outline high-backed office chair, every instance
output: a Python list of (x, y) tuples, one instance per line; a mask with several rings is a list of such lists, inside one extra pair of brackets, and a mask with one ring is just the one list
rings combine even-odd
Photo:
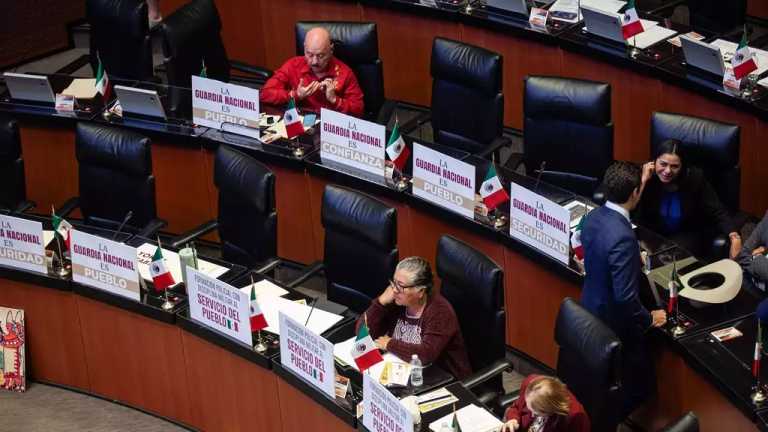
[(217, 229), (221, 240), (221, 255), (224, 260), (250, 268), (264, 264), (276, 256), (277, 242), (277, 215), (275, 205), (275, 176), (271, 170), (255, 159), (225, 145), (220, 145), (217, 150), (214, 165), (214, 182), (219, 191), (218, 218), (174, 239), (170, 245), (179, 247), (193, 239)]
[[(86, 123), (78, 123), (76, 128), (75, 143), (76, 156), (79, 164), (79, 196), (68, 200), (57, 213), (65, 216), (77, 207), (81, 210), (85, 224), (107, 229), (118, 229), (126, 220), (124, 230), (149, 237), (165, 226), (165, 222), (157, 218), (155, 198), (155, 180), (152, 174), (152, 163), (149, 138), (129, 130)], [(131, 217), (127, 219), (130, 211)]]
[[(213, 0), (194, 0), (182, 6), (165, 18), (159, 26), (162, 37), (168, 83), (174, 86), (191, 88), (191, 76), (200, 74), (204, 62), (206, 69), (206, 75), (210, 78), (226, 82), (232, 81), (243, 85), (260, 86), (271, 76), (270, 70), (228, 59), (220, 33), (222, 27), (219, 13)], [(252, 75), (251, 77), (230, 75), (230, 69)]]
[(468, 388), (480, 395), (503, 392), (500, 372), (512, 368), (511, 364), (506, 359), (505, 320), (503, 282), (504, 277), (502, 268), (485, 255), (463, 242), (445, 234), (439, 240), (437, 247), (436, 264), (437, 274), (441, 280), (440, 293), (451, 303), (457, 316), (466, 347), (472, 369), (475, 373), (463, 381)]
[[(546, 163), (541, 179), (584, 196), (591, 196), (599, 184), (603, 174), (613, 159), (613, 124), (611, 120), (611, 88), (609, 84), (575, 79), (538, 76), (528, 76), (524, 82), (524, 151), (522, 157), (528, 175), (538, 175), (542, 163)], [(515, 166), (520, 162), (519, 158), (508, 163)]]
[(730, 0), (726, 1), (710, 0), (688, 0), (686, 1), (690, 14), (689, 23), (692, 28), (709, 30), (716, 33), (724, 33), (730, 30), (741, 28), (745, 21), (747, 13), (747, 0)]
[(433, 42), (431, 58), (432, 91), (431, 112), (431, 121), (434, 141), (472, 153), (481, 153), (486, 154), (496, 150), (507, 142), (503, 137), (504, 97), (502, 91), (502, 55), (476, 46), (438, 37)]
[(324, 256), (323, 262), (313, 264), (308, 271), (287, 285), (291, 287), (297, 286), (323, 269), (325, 274), (328, 300), (341, 304), (358, 313), (364, 312), (370, 305), (371, 300), (379, 295), (388, 284), (398, 260), (398, 250), (396, 246), (396, 209), (390, 207), (380, 201), (365, 194), (337, 186), (326, 185), (322, 200), (321, 221), (325, 229)]
[(295, 30), (296, 55), (304, 55), (304, 40), (307, 32), (316, 27), (322, 27), (329, 31), (334, 47), (334, 55), (352, 69), (364, 94), (365, 117), (370, 120), (385, 124), (391, 115), (395, 106), (394, 102), (385, 100), (383, 69), (383, 64), (379, 57), (378, 44), (378, 37), (376, 23), (370, 22), (317, 21), (301, 21), (296, 23)]
[(86, 0), (86, 17), (91, 26), (90, 33), (90, 59), (93, 70), (97, 70), (99, 56), (110, 78), (146, 81), (153, 77), (153, 69), (151, 45), (149, 34), (147, 6), (143, 0)]
[[(655, 154), (658, 146), (666, 140), (673, 139), (680, 141), (682, 150), (686, 156), (686, 165), (700, 168), (722, 202), (732, 213), (736, 214), (739, 227), (749, 218), (746, 214), (739, 212), (740, 184), (740, 176), (741, 172), (739, 164), (740, 130), (739, 126), (702, 118), (670, 113), (654, 112), (651, 119), (651, 154)], [(728, 240), (725, 235), (712, 233), (713, 256), (726, 257)]]
[(684, 415), (675, 421), (663, 428), (658, 432), (699, 432), (699, 422), (697, 417), (693, 412), (689, 412)]
[(622, 345), (615, 333), (598, 319), (572, 299), (567, 298), (562, 301), (557, 317), (555, 328), (555, 339), (559, 347), (557, 366), (557, 374), (582, 404), (590, 417), (593, 431), (599, 432), (606, 431), (614, 432), (621, 421), (620, 414), (623, 397), (623, 391), (621, 385), (621, 357)]
[(0, 209), (4, 209), (16, 211), (24, 211), (34, 206), (34, 204), (26, 200), (25, 176), (20, 137), (17, 122), (13, 119), (4, 117), (0, 117), (0, 186)]

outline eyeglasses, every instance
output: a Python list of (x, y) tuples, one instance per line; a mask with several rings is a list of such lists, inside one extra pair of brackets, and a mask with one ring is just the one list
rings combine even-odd
[(402, 292), (407, 289), (419, 287), (421, 285), (417, 284), (407, 285), (403, 285), (393, 279), (390, 279), (389, 281), (395, 292), (399, 293)]

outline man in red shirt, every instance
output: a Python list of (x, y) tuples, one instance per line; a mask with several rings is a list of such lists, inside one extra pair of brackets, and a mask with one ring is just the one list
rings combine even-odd
[(326, 29), (318, 27), (310, 30), (306, 35), (304, 45), (305, 55), (292, 58), (280, 67), (260, 91), (260, 99), (262, 103), (281, 106), (287, 104), (292, 96), (300, 107), (313, 111), (319, 112), (323, 107), (355, 116), (361, 116), (364, 110), (363, 93), (352, 70), (345, 64), (333, 56), (333, 47), (329, 33)]

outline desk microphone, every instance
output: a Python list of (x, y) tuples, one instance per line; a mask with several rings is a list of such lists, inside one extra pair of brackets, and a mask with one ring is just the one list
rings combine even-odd
[(318, 297), (314, 297), (314, 298), (312, 302), (310, 311), (306, 319), (306, 321), (304, 325), (305, 327), (307, 326), (313, 311), (314, 311), (316, 303), (317, 303)]
[(126, 214), (123, 220), (117, 230), (113, 235), (112, 239), (111, 240), (115, 241), (117, 237), (122, 231), (127, 222), (132, 218), (133, 214), (132, 210), (129, 210)]
[(539, 172), (537, 176), (536, 181), (533, 192), (537, 192), (540, 182), (542, 176), (546, 166), (546, 161), (542, 161), (540, 165), (540, 167)]

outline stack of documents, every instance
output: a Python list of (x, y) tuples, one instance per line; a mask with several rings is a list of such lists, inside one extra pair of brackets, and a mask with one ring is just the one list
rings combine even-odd
[[(366, 373), (375, 379), (383, 385), (392, 385), (407, 386), (411, 368), (410, 364), (403, 361), (391, 353), (383, 353), (384, 360), (368, 369)], [(351, 353), (356, 337), (352, 338), (334, 345), (334, 356), (338, 361), (359, 371)]]
[[(139, 270), (141, 277), (148, 281), (152, 280), (149, 268), (153, 256), (157, 246), (149, 243), (145, 243), (137, 249), (137, 258)], [(177, 253), (166, 249), (162, 249), (162, 254), (165, 259), (167, 267), (170, 271), (177, 286), (182, 280), (181, 263)], [(214, 279), (218, 278), (228, 271), (227, 268), (198, 258), (198, 271)]]
[[(502, 427), (503, 423), (486, 410), (476, 405), (469, 405), (456, 411), (456, 414), (461, 432), (497, 432)], [(429, 424), (430, 431), (439, 432), (444, 423), (451, 425), (454, 413), (451, 413)]]
[[(265, 330), (275, 334), (280, 334), (279, 320), (280, 311), (301, 324), (307, 322), (306, 327), (315, 334), (320, 335), (342, 320), (342, 316), (302, 304), (273, 295), (256, 296), (262, 311), (269, 325)], [(247, 285), (248, 286), (239, 289), (250, 296), (251, 285)], [(308, 323), (307, 320), (308, 316), (310, 317)]]
[(425, 394), (423, 394), (417, 397), (417, 402), (419, 407), (419, 411), (423, 414), (433, 410), (453, 403), (458, 401), (457, 397), (444, 387)]

